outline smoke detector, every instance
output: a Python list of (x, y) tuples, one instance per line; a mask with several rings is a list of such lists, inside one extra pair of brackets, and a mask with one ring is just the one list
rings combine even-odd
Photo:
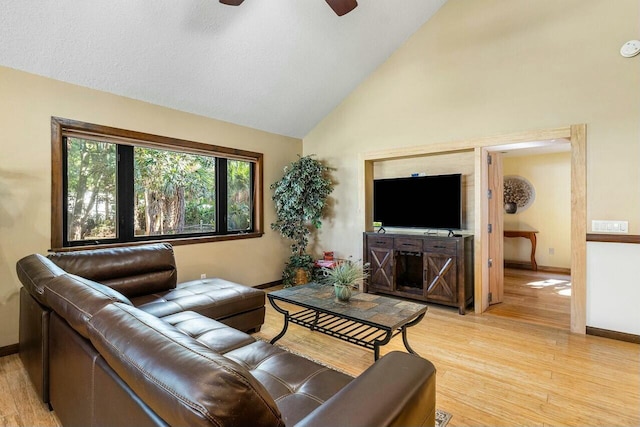
[(626, 58), (637, 56), (640, 52), (640, 40), (630, 40), (623, 45), (620, 50), (620, 54), (624, 57), (628, 57)]

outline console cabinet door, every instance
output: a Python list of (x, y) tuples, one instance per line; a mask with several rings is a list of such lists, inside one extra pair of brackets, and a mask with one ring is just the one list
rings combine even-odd
[(394, 291), (394, 281), (393, 277), (394, 273), (393, 258), (394, 258), (393, 243), (393, 239), (384, 237), (370, 236), (368, 242), (368, 261), (370, 264), (370, 270), (369, 287), (373, 290)]
[(457, 257), (444, 254), (424, 253), (423, 259), (424, 265), (424, 274), (425, 278), (424, 289), (425, 295), (429, 301), (455, 304), (458, 302), (457, 291)]

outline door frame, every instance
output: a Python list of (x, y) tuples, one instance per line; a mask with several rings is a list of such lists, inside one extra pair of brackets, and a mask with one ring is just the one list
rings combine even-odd
[(562, 140), (571, 142), (571, 275), (572, 283), (570, 332), (586, 334), (586, 235), (587, 231), (586, 214), (586, 124), (576, 124), (563, 127), (514, 133), (481, 138), (381, 150), (361, 154), (359, 163), (361, 180), (360, 205), (364, 207), (363, 211), (364, 230), (373, 232), (373, 175), (374, 163), (378, 161), (473, 150), (475, 161), (474, 181), (475, 185), (475, 197), (474, 250), (474, 312), (479, 314), (485, 311), (488, 306), (488, 256), (487, 235), (488, 213), (486, 204), (481, 203), (487, 190), (486, 159), (483, 153), (488, 148), (496, 149), (500, 146), (507, 146), (512, 149), (543, 142), (551, 143)]

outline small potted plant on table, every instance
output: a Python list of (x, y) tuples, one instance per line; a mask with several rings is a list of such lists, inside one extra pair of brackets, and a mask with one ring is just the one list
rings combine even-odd
[(339, 262), (332, 268), (323, 267), (324, 281), (326, 284), (333, 285), (336, 297), (339, 301), (347, 301), (351, 298), (353, 290), (358, 288), (368, 276), (369, 264), (364, 264), (360, 261), (355, 261), (348, 259)]

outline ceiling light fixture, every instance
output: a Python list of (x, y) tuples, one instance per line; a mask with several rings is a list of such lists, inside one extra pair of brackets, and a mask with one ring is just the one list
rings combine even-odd
[[(348, 13), (357, 7), (358, 4), (356, 0), (325, 0), (326, 2), (333, 10), (338, 16), (342, 16)], [(223, 4), (233, 6), (238, 6), (243, 3), (244, 0), (218, 0)]]
[(358, 5), (356, 0), (325, 0), (327, 3), (334, 11), (338, 16), (342, 16), (351, 11)]

